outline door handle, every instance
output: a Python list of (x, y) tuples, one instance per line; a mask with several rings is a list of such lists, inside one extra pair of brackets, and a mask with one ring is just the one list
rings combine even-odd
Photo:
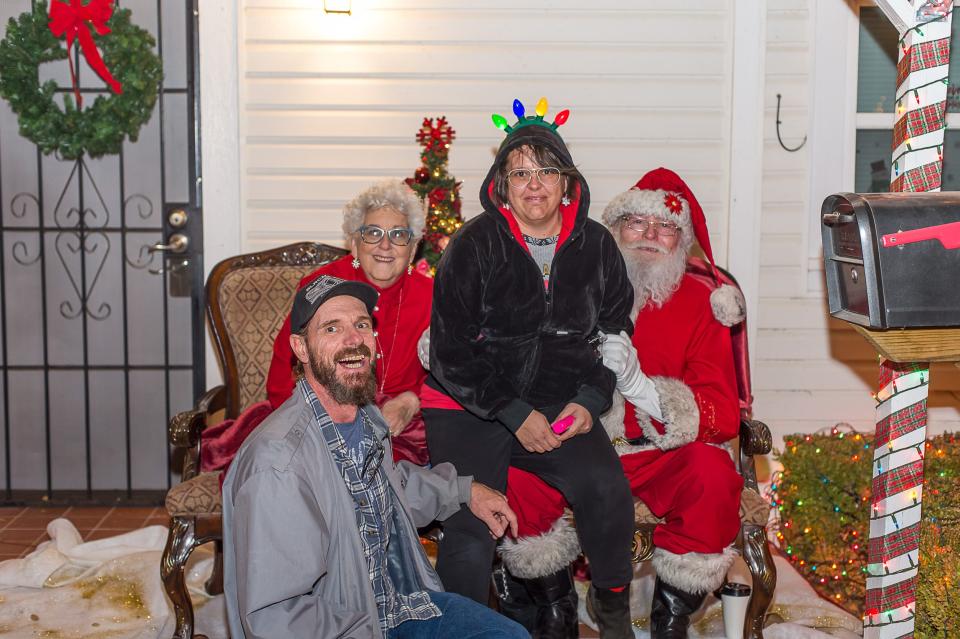
[(148, 248), (148, 251), (152, 253), (157, 252), (169, 252), (177, 254), (185, 252), (189, 244), (189, 238), (185, 235), (181, 233), (176, 233), (170, 236), (168, 244), (158, 243)]

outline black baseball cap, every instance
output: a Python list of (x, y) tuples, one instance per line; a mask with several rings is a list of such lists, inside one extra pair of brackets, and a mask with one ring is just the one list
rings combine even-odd
[(368, 312), (372, 315), (379, 296), (378, 292), (371, 286), (362, 282), (346, 280), (328, 275), (323, 275), (298, 290), (295, 297), (291, 313), (291, 333), (299, 333), (307, 325), (321, 305), (333, 297), (344, 295), (355, 297), (365, 304)]

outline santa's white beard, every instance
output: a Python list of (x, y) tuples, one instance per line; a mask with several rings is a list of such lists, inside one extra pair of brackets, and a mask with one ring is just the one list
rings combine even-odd
[[(633, 285), (635, 296), (633, 311), (634, 316), (648, 301), (659, 307), (677, 290), (686, 268), (686, 250), (678, 243), (669, 253), (657, 242), (639, 241), (627, 244), (621, 242), (620, 247), (626, 264), (628, 276)], [(648, 247), (659, 252), (653, 254), (638, 247)]]

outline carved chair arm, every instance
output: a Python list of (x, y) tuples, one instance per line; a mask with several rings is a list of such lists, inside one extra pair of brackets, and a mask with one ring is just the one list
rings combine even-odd
[(740, 436), (739, 471), (744, 479), (744, 484), (746, 488), (759, 492), (754, 459), (754, 455), (764, 455), (770, 452), (772, 448), (772, 435), (766, 424), (757, 420), (745, 420), (741, 420)]
[(177, 450), (175, 457), (182, 460), (181, 473), (181, 480), (185, 481), (195, 476), (199, 472), (201, 432), (208, 426), (208, 418), (214, 413), (226, 407), (227, 391), (226, 386), (220, 385), (208, 391), (199, 400), (193, 409), (179, 413), (171, 418), (168, 431), (169, 441)]
[(768, 454), (772, 448), (772, 436), (769, 427), (765, 424), (757, 420), (742, 420), (740, 428), (740, 442), (741, 450), (746, 454), (751, 456)]
[(175, 448), (191, 448), (199, 445), (201, 432), (207, 425), (208, 416), (226, 407), (226, 386), (220, 385), (206, 392), (196, 404), (194, 408), (177, 414), (172, 417), (169, 426), (169, 441)]

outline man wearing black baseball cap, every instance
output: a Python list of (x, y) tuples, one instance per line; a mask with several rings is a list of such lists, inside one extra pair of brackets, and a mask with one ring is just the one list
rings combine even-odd
[(468, 630), (490, 639), (528, 637), (522, 627), (487, 608), (458, 595), (445, 593), (420, 544), (415, 527), (452, 515), (464, 502), (499, 538), (509, 529), (515, 534), (516, 518), (501, 494), (466, 477), (458, 477), (452, 464), (440, 464), (429, 469), (403, 461), (394, 466), (387, 426), (373, 402), (375, 336), (371, 316), (378, 294), (368, 285), (324, 275), (297, 292), (291, 314), (291, 347), (304, 369), (294, 394), (250, 435), (230, 467), (223, 488), (225, 590), (230, 634), (236, 639), (263, 637), (369, 637), (393, 639), (468, 635)]

